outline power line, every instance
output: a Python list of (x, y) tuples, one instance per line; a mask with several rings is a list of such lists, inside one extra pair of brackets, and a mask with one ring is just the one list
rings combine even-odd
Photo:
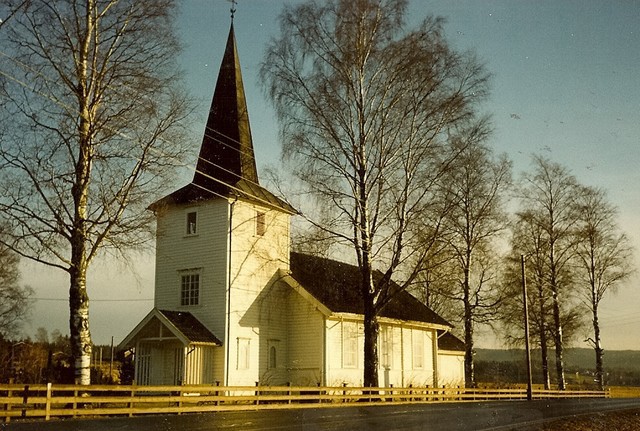
[[(90, 302), (134, 302), (153, 301), (155, 298), (143, 298), (129, 299), (125, 299), (119, 298), (121, 299), (90, 299)], [(30, 299), (41, 301), (49, 301), (64, 302), (68, 302), (70, 298), (55, 298), (37, 297), (33, 297)]]

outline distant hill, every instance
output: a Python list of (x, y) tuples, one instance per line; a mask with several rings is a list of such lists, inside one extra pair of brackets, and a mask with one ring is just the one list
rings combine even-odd
[[(628, 371), (640, 372), (640, 351), (626, 350), (617, 351), (617, 350), (606, 351), (604, 354), (605, 369), (618, 369)], [(569, 369), (587, 370), (591, 369), (595, 369), (595, 354), (593, 349), (585, 348), (570, 348), (565, 350), (565, 366)], [(524, 350), (513, 349), (509, 350), (491, 349), (477, 349), (475, 359), (479, 361), (509, 362), (523, 360), (525, 356)], [(534, 350), (531, 352), (532, 362), (540, 362), (540, 350)], [(555, 352), (552, 348), (549, 352), (549, 358), (552, 364), (555, 364)]]
[[(503, 383), (523, 382), (526, 378), (525, 353), (523, 349), (502, 350), (498, 349), (476, 349), (475, 361), (477, 381)], [(621, 351), (611, 350), (604, 353), (604, 364), (606, 375), (605, 382), (610, 385), (640, 385), (640, 351), (633, 351), (629, 350)], [(565, 373), (568, 379), (575, 379), (582, 375), (581, 381), (588, 381), (595, 371), (595, 354), (592, 348), (570, 348), (565, 350)], [(531, 355), (534, 382), (540, 381), (541, 371), (540, 350), (532, 350)], [(549, 352), (549, 367), (553, 381), (555, 373), (555, 352), (552, 348)]]

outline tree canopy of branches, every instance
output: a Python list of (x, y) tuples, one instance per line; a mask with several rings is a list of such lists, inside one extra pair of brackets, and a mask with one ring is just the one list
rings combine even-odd
[(497, 252), (499, 239), (508, 226), (504, 206), (506, 194), (511, 182), (511, 164), (505, 156), (495, 158), (483, 143), (485, 137), (483, 133), (469, 136), (463, 141), (455, 140), (452, 144), (457, 157), (441, 179), (443, 198), (447, 209), (444, 215), (440, 237), (444, 244), (445, 255), (450, 255), (450, 260), (440, 270), (436, 269), (439, 278), (437, 292), (449, 300), (457, 302), (460, 307), (464, 331), (465, 351), (465, 382), (470, 386), (475, 384), (473, 362), (474, 330), (475, 324), (492, 322), (496, 315), (495, 310), (501, 302), (500, 290), (497, 286), (500, 263)]
[[(15, 336), (16, 332), (20, 325), (28, 315), (32, 290), (30, 288), (19, 285), (20, 274), (19, 271), (19, 256), (14, 253), (7, 247), (0, 242), (0, 337), (7, 338)], [(0, 235), (4, 234), (0, 229)]]
[[(403, 0), (331, 0), (286, 7), (280, 16), (280, 36), (269, 43), (261, 68), (261, 75), (278, 114), (283, 140), (283, 153), (300, 182), (323, 209), (324, 219), (308, 217), (310, 221), (354, 253), (360, 270), (364, 313), (364, 385), (378, 385), (377, 315), (393, 296), (390, 280), (401, 275), (404, 289), (413, 282), (432, 241), (424, 241), (424, 232), (438, 233), (442, 213), (441, 202), (434, 198), (436, 181), (449, 167), (454, 157), (444, 143), (466, 130), (485, 126), (475, 113), (487, 93), (488, 74), (473, 54), (453, 51), (444, 38), (442, 19), (427, 18), (415, 29), (405, 30), (404, 24), (407, 2)], [(373, 283), (373, 270), (382, 271), (381, 282)]]
[(191, 103), (177, 86), (179, 74), (175, 61), (179, 47), (172, 25), (175, 6), (173, 0), (34, 0), (27, 2), (3, 0), (3, 7), (15, 12), (2, 30), (3, 61), (0, 71), (6, 85), (2, 94), (2, 120), (7, 127), (0, 143), (0, 213), (9, 225), (12, 236), (2, 242), (23, 257), (66, 271), (69, 275), (70, 333), (76, 380), (88, 385), (91, 342), (89, 327), (89, 301), (86, 282), (88, 268), (101, 250), (119, 253), (147, 244), (152, 214), (144, 214), (149, 198), (158, 194), (184, 152), (183, 121), (190, 110)]
[(630, 276), (632, 269), (631, 262), (632, 250), (626, 235), (620, 232), (616, 220), (616, 209), (607, 201), (605, 192), (600, 189), (586, 187), (581, 190), (577, 202), (578, 210), (577, 227), (575, 231), (576, 241), (577, 280), (586, 288), (582, 289), (585, 302), (592, 313), (593, 338), (589, 338), (594, 348), (596, 359), (596, 381), (600, 389), (604, 388), (603, 350), (600, 333), (599, 312), (600, 303), (607, 293), (614, 291)]
[[(577, 216), (575, 201), (578, 185), (576, 180), (565, 167), (540, 156), (534, 156), (532, 172), (526, 173), (521, 192), (521, 210), (518, 216), (522, 221), (529, 225), (527, 234), (522, 237), (524, 244), (517, 244), (534, 254), (536, 265), (541, 265), (533, 269), (543, 295), (548, 291), (551, 295), (551, 306), (553, 317), (552, 333), (554, 341), (556, 361), (557, 384), (560, 390), (565, 389), (563, 352), (564, 348), (563, 333), (563, 320), (562, 309), (567, 310), (576, 293), (571, 264), (575, 246), (575, 238), (573, 234), (573, 227)], [(544, 337), (544, 329), (539, 333)], [(544, 302), (541, 297), (540, 308)]]
[[(524, 325), (521, 266), (521, 255), (525, 255), (525, 272), (529, 309), (529, 323), (531, 331), (531, 342), (538, 345), (540, 350), (540, 369), (545, 389), (549, 389), (551, 384), (548, 351), (554, 339), (553, 309), (551, 293), (546, 282), (547, 278), (546, 272), (548, 255), (542, 227), (534, 222), (535, 218), (527, 211), (518, 213), (513, 227), (510, 243), (511, 253), (503, 259), (501, 287), (503, 301), (495, 313), (501, 324), (501, 332), (507, 344), (513, 346), (524, 346)], [(573, 339), (583, 326), (582, 314), (584, 310), (581, 304), (566, 300), (562, 305), (561, 324), (564, 339)]]

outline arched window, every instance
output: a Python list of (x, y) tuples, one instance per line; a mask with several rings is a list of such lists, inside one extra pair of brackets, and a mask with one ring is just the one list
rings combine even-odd
[(277, 367), (277, 355), (276, 346), (272, 345), (269, 350), (269, 368), (274, 369)]

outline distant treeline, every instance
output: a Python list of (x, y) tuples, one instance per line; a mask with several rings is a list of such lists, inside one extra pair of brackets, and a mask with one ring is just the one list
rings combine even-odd
[[(525, 354), (524, 350), (477, 349), (475, 356), (475, 365), (477, 380), (480, 383), (509, 384), (526, 382), (526, 373)], [(605, 384), (609, 386), (640, 386), (640, 351), (620, 351), (605, 351), (604, 361), (605, 375)], [(565, 361), (566, 375), (568, 383), (584, 386), (592, 386), (595, 373), (593, 349), (583, 348), (571, 348), (565, 350)], [(531, 354), (532, 364), (532, 378), (534, 384), (543, 384), (540, 356), (539, 351), (533, 350)], [(552, 374), (555, 372), (554, 355), (550, 354), (549, 368)]]

